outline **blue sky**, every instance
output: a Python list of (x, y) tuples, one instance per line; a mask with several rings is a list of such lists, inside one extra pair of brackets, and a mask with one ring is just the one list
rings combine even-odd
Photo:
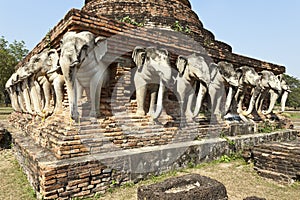
[[(268, 0), (253, 0), (249, 1), (233, 0), (190, 0), (193, 6), (193, 10), (197, 13), (205, 28), (213, 32), (217, 40), (225, 42), (232, 46), (235, 53), (287, 66), (287, 73), (293, 76), (300, 78), (300, 69), (298, 66), (300, 54), (300, 0), (278, 0), (274, 1)], [(0, 13), (0, 36), (4, 36), (9, 42), (24, 40), (29, 51), (45, 36), (47, 32), (57, 24), (71, 8), (80, 8), (84, 5), (84, 0), (53, 0), (49, 1), (41, 0), (10, 0), (1, 2)]]

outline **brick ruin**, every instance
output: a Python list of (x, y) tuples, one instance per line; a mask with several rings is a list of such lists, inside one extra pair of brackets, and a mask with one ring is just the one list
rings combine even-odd
[(300, 148), (300, 141), (299, 139), (292, 142), (272, 143), (258, 145), (254, 147), (253, 152), (254, 157), (255, 169), (258, 173), (260, 175), (264, 177), (269, 178), (281, 182), (289, 183), (291, 184), (295, 182), (300, 180), (300, 154), (299, 156)]
[[(285, 67), (251, 58), (233, 53), (230, 46), (215, 39), (213, 34), (204, 28), (197, 15), (192, 10), (188, 0), (152, 0), (144, 1), (124, 0), (120, 1), (110, 0), (85, 0), (85, 6), (80, 10), (72, 9), (66, 15), (28, 55), (17, 67), (24, 65), (34, 55), (49, 47), (59, 50), (60, 40), (67, 31), (89, 31), (97, 35), (108, 37), (108, 53), (105, 59), (111, 63), (110, 68), (113, 75), (108, 88), (101, 93), (101, 112), (103, 116), (96, 120), (90, 120), (85, 113), (89, 105), (82, 104), (79, 109), (82, 116), (80, 123), (70, 122), (68, 115), (68, 101), (66, 96), (64, 103), (65, 109), (62, 114), (51, 116), (45, 119), (27, 114), (13, 113), (9, 119), (12, 126), (8, 129), (13, 133), (14, 146), (18, 159), (35, 190), (45, 199), (68, 199), (73, 197), (92, 196), (96, 193), (104, 193), (111, 187), (124, 184), (130, 181), (136, 182), (147, 177), (151, 174), (159, 174), (174, 169), (185, 167), (190, 162), (198, 163), (215, 159), (224, 154), (263, 142), (280, 140), (284, 141), (295, 140), (297, 132), (288, 130), (269, 134), (255, 134), (256, 127), (252, 124), (211, 124), (208, 118), (200, 117), (194, 121), (182, 126), (178, 111), (178, 103), (175, 96), (169, 91), (164, 101), (165, 109), (164, 113), (156, 123), (148, 117), (135, 117), (136, 102), (131, 87), (131, 70), (135, 67), (131, 57), (132, 50), (137, 46), (160, 46), (168, 49), (171, 54), (171, 62), (173, 66), (178, 55), (189, 55), (195, 52), (210, 58), (214, 61), (228, 61), (236, 67), (247, 65), (253, 67), (258, 71), (265, 70), (270, 70), (277, 74), (285, 73)], [(189, 31), (185, 33), (173, 30), (174, 23), (183, 27), (188, 27)], [(130, 17), (131, 22), (143, 23), (141, 28), (133, 23), (124, 23), (119, 20)], [(219, 138), (221, 134), (235, 141), (235, 148), (231, 146), (226, 139)]]

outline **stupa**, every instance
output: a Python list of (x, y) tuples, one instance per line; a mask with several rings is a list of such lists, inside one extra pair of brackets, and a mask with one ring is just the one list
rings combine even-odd
[[(112, 112), (123, 112), (126, 107), (133, 113), (136, 108), (136, 103), (128, 96), (131, 78), (130, 71), (135, 67), (131, 57), (132, 51), (136, 46), (155, 45), (166, 47), (176, 54), (172, 59), (174, 64), (174, 57), (183, 54), (188, 55), (194, 52), (190, 47), (194, 41), (202, 46), (213, 61), (228, 61), (236, 67), (247, 65), (259, 71), (266, 69), (278, 74), (285, 73), (285, 67), (233, 53), (231, 47), (223, 42), (217, 41), (212, 33), (204, 28), (196, 13), (192, 9), (189, 0), (86, 0), (82, 10), (72, 9), (65, 16), (17, 66), (22, 67), (31, 57), (50, 47), (59, 50), (61, 40), (64, 34), (70, 31), (89, 31), (97, 35), (106, 37), (109, 41), (108, 56), (118, 56), (117, 61), (113, 60), (109, 66), (113, 72), (109, 89), (103, 91), (101, 99), (101, 111), (105, 117), (92, 121), (82, 121), (76, 124), (71, 124), (67, 112), (44, 119), (21, 113), (13, 113), (10, 122), (14, 128), (8, 128), (13, 133), (14, 145), (18, 160), (22, 166), (36, 192), (46, 199), (67, 199), (85, 196), (93, 196), (97, 193), (103, 194), (111, 187), (124, 184), (131, 181), (136, 182), (147, 177), (151, 174), (158, 174), (185, 166), (190, 162), (199, 163), (214, 159), (230, 151), (231, 147), (226, 140), (219, 137), (220, 133), (233, 136), (232, 140), (236, 142), (235, 149), (240, 150), (247, 146), (270, 140), (287, 140), (295, 137), (297, 133), (293, 131), (286, 131), (266, 135), (254, 134), (254, 127), (250, 125), (239, 125), (232, 127), (222, 125), (196, 124), (180, 129), (176, 120), (166, 119), (168, 123), (155, 123), (147, 117), (133, 117), (129, 114), (119, 117), (113, 116)], [(178, 105), (170, 98), (166, 109), (173, 110), (178, 110)], [(110, 96), (113, 91), (119, 98), (117, 102)], [(217, 137), (206, 141), (202, 140), (208, 135)], [(247, 136), (235, 136), (241, 132)], [(69, 104), (66, 98), (65, 105)]]

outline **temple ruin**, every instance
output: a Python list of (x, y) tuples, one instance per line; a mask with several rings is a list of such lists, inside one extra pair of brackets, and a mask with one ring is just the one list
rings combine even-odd
[[(179, 55), (187, 56), (196, 53), (213, 62), (225, 61), (232, 64), (236, 68), (247, 66), (254, 68), (257, 73), (267, 69), (276, 75), (285, 73), (285, 67), (234, 53), (229, 45), (221, 41), (217, 41), (212, 33), (204, 28), (196, 13), (192, 9), (189, 0), (86, 0), (82, 10), (72, 9), (65, 16), (16, 67), (20, 68), (25, 65), (36, 55), (48, 49), (55, 49), (61, 54), (60, 42), (65, 34), (72, 31), (76, 32), (89, 31), (95, 35), (107, 38), (107, 53), (102, 60), (108, 64), (111, 75), (108, 87), (102, 90), (101, 95), (100, 117), (96, 119), (90, 119), (87, 112), (91, 106), (83, 101), (78, 107), (81, 118), (76, 123), (69, 118), (69, 103), (66, 91), (63, 103), (63, 112), (45, 117), (15, 111), (10, 118), (11, 127), (7, 128), (13, 135), (14, 148), (18, 159), (36, 192), (45, 199), (67, 199), (75, 197), (92, 196), (97, 193), (103, 194), (113, 185), (122, 185), (129, 181), (136, 182), (152, 175), (157, 175), (173, 169), (183, 168), (190, 162), (199, 163), (215, 159), (224, 154), (268, 141), (285, 141), (294, 140), (297, 136), (297, 132), (292, 130), (281, 131), (274, 133), (263, 134), (257, 133), (257, 126), (252, 123), (215, 123), (210, 120), (210, 113), (206, 116), (199, 116), (193, 121), (182, 121), (179, 111), (179, 103), (171, 89), (167, 90), (163, 100), (164, 108), (162, 114), (156, 121), (149, 116), (136, 116), (137, 102), (135, 98), (135, 93), (132, 89), (133, 70), (136, 66), (132, 59), (132, 52), (137, 47), (143, 47), (156, 46), (168, 50), (172, 69), (176, 71), (174, 66)], [(228, 142), (228, 138), (234, 142), (234, 147)], [(145, 104), (150, 104), (148, 99)]]

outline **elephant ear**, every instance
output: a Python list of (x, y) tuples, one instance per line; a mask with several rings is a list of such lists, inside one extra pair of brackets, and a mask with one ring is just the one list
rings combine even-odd
[(107, 44), (107, 39), (104, 37), (103, 37), (100, 36), (95, 39), (95, 47), (94, 51), (97, 62), (100, 62), (101, 60), (107, 52), (108, 51)]
[(186, 69), (188, 62), (187, 58), (183, 56), (178, 56), (177, 62), (176, 65), (180, 75), (182, 76), (184, 73)]
[(55, 49), (51, 49), (48, 53), (47, 64), (48, 67), (51, 67), (47, 70), (46, 74), (51, 74), (55, 72), (59, 74), (61, 74), (61, 68), (58, 63), (59, 61), (59, 57), (57, 51)]
[(212, 63), (209, 65), (210, 75), (210, 80), (213, 81), (215, 80), (216, 76), (220, 73), (218, 67), (218, 65), (214, 63)]
[(133, 60), (137, 67), (139, 72), (141, 72), (143, 66), (145, 61), (146, 56), (146, 52), (145, 48), (140, 47), (136, 47), (133, 52), (132, 55)]
[(88, 55), (89, 44), (88, 46), (88, 44), (84, 44), (81, 48), (79, 53), (78, 56), (78, 60), (81, 64)]
[(48, 51), (46, 60), (45, 61), (45, 65), (46, 65), (51, 68), (52, 68), (58, 65), (59, 56), (58, 55), (57, 51), (54, 49), (52, 49)]
[(240, 68), (239, 68), (235, 70), (238, 80), (238, 83), (241, 85), (243, 81), (243, 70)]
[(278, 76), (277, 74), (277, 77), (279, 80), (280, 81), (284, 80), (283, 79), (283, 74), (279, 74)]

